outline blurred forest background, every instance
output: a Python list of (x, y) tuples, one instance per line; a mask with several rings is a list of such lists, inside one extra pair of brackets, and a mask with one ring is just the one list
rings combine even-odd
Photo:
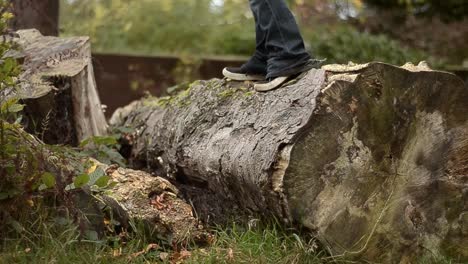
[[(397, 64), (402, 64), (408, 61), (416, 62), (427, 60), (433, 66), (439, 68), (449, 65), (466, 65), (468, 57), (468, 0), (290, 0), (288, 2), (299, 23), (307, 45), (315, 56), (328, 59), (329, 63), (334, 62), (345, 63), (349, 61), (357, 62), (382, 61)], [(180, 56), (203, 55), (237, 55), (248, 56), (253, 52), (255, 44), (254, 21), (249, 9), (248, 0), (140, 0), (136, 1), (120, 0), (60, 0), (60, 34), (67, 36), (76, 35), (87, 35), (91, 37), (94, 51), (104, 53), (151, 55), (171, 54)]]
[[(278, 221), (271, 225), (254, 229), (239, 227), (215, 230), (211, 248), (190, 252), (166, 241), (161, 250), (147, 234), (148, 228), (131, 224), (135, 234), (113, 228), (118, 226), (112, 218), (97, 218), (93, 210), (101, 205), (90, 206), (92, 200), (82, 199), (80, 195), (92, 190), (92, 194), (110, 189), (94, 189), (98, 181), (110, 188), (109, 176), (92, 162), (84, 162), (90, 155), (109, 163), (125, 163), (124, 159), (117, 151), (133, 144), (133, 130), (118, 128), (108, 136), (87, 138), (78, 148), (43, 144), (23, 131), (23, 124), (30, 125), (35, 136), (44, 141), (46, 131), (53, 131), (67, 137), (76, 130), (56, 116), (76, 120), (69, 97), (74, 97), (70, 83), (81, 89), (86, 80), (94, 85), (93, 76), (89, 75), (88, 56), (82, 71), (70, 77), (43, 76), (58, 86), (45, 96), (31, 99), (31, 109), (27, 110), (10, 88), (19, 84), (17, 77), (23, 70), (14, 58), (5, 57), (0, 62), (0, 91), (6, 99), (0, 97), (0, 227), (0, 263), (133, 263), (142, 263), (145, 258), (175, 263), (193, 253), (193, 263), (218, 263), (218, 258), (230, 262), (235, 256), (240, 263), (319, 263), (323, 260), (336, 262), (333, 256), (324, 255), (317, 251), (318, 245), (314, 239), (276, 228)], [(93, 50), (92, 59), (95, 78), (101, 102), (108, 107), (106, 114), (109, 118), (114, 110), (148, 94), (159, 96), (177, 92), (179, 88), (190, 87), (188, 82), (220, 76), (222, 67), (240, 64), (253, 53), (255, 45), (254, 21), (247, 0), (0, 0), (0, 32), (7, 33), (20, 28), (38, 28), (44, 35), (77, 36), (89, 36)], [(327, 63), (336, 63), (380, 61), (398, 65), (425, 60), (434, 68), (453, 71), (468, 81), (468, 0), (287, 0), (300, 26), (307, 46), (315, 57), (328, 59)], [(46, 66), (53, 65), (64, 55), (65, 60), (74, 57), (75, 49), (68, 53), (56, 52), (48, 48), (41, 52), (40, 63), (47, 56)], [(88, 212), (98, 224), (109, 230), (109, 236), (99, 240), (97, 232), (87, 229), (85, 219)], [(151, 191), (151, 205), (158, 207), (163, 196)], [(0, 45), (1, 55), (16, 47), (4, 40)], [(367, 239), (366, 246), (386, 210), (386, 206)], [(42, 118), (40, 122), (28, 121), (29, 112)], [(38, 74), (34, 68), (27, 73), (36, 78)], [(36, 67), (35, 57), (31, 55), (28, 59)], [(422, 214), (415, 210), (417, 221)], [(93, 111), (84, 107), (86, 115)], [(78, 206), (86, 207), (83, 213)], [(449, 260), (438, 263), (455, 263)]]

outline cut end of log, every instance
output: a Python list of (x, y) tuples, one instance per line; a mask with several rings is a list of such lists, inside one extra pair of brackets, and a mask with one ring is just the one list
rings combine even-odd
[[(448, 247), (459, 255), (468, 256), (466, 250), (468, 245), (448, 242), (462, 240), (463, 234), (458, 226), (467, 209), (462, 204), (467, 204), (468, 174), (447, 173), (452, 161), (461, 153), (460, 145), (466, 146), (466, 132), (468, 128), (468, 119), (466, 112), (468, 93), (460, 80), (449, 74), (431, 71), (426, 68), (418, 69), (405, 67), (401, 68), (383, 64), (367, 64), (344, 69), (332, 67), (332, 73), (328, 73), (329, 84), (318, 99), (318, 105), (307, 128), (297, 140), (291, 152), (290, 163), (284, 177), (286, 193), (293, 218), (313, 230), (332, 248), (338, 249), (335, 254), (366, 256), (372, 259), (390, 259), (397, 262), (401, 256), (423, 254), (426, 249), (435, 254), (453, 254), (444, 250)], [(383, 255), (379, 248), (382, 242), (392, 251), (388, 256)], [(389, 226), (396, 227), (395, 234), (387, 232)], [(462, 162), (468, 162), (465, 154)], [(334, 73), (339, 72), (339, 79)], [(346, 79), (343, 74), (351, 76)]]

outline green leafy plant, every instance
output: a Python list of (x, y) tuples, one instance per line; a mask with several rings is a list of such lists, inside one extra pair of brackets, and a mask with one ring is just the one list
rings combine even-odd
[(93, 49), (102, 52), (157, 54), (227, 54), (241, 54), (248, 55), (252, 53), (255, 47), (254, 21), (252, 16), (246, 14), (249, 10), (248, 4), (244, 1), (234, 0), (224, 0), (223, 6), (218, 6), (210, 0), (160, 0), (128, 1), (124, 0), (102, 1), (89, 0), (71, 1), (62, 0), (60, 4), (62, 17), (61, 26), (65, 35), (80, 35), (85, 34), (91, 37)]
[(397, 42), (384, 35), (375, 35), (360, 32), (349, 26), (341, 26), (339, 27), (319, 30), (312, 32), (307, 31), (306, 38), (311, 45), (313, 54), (321, 58), (327, 58), (327, 63), (347, 63), (349, 60), (357, 63), (365, 63), (373, 61), (377, 61), (400, 65), (409, 62), (417, 63), (421, 61), (430, 59), (426, 53), (412, 49), (403, 47)]
[[(29, 156), (27, 151), (18, 146), (21, 141), (13, 131), (20, 128), (19, 124), (21, 119), (18, 113), (22, 111), (24, 107), (14, 95), (17, 77), (20, 72), (20, 68), (17, 63), (13, 58), (5, 58), (4, 54), (12, 48), (12, 44), (4, 39), (0, 44), (0, 200), (11, 198), (21, 192), (18, 184), (22, 181), (15, 178), (15, 176), (21, 168), (21, 158)], [(12, 14), (4, 11), (0, 16), (0, 33), (4, 34), (6, 30), (8, 21), (12, 18)], [(8, 7), (8, 3), (2, 0), (0, 3), (0, 10), (6, 10)], [(22, 150), (26, 152), (19, 154)]]
[(431, 16), (438, 15), (442, 17), (447, 20), (454, 20), (466, 18), (468, 15), (468, 6), (465, 0), (447, 0), (443, 1), (437, 0), (364, 0), (364, 2), (369, 4), (375, 6), (383, 8), (392, 8), (399, 9), (404, 12), (412, 13), (418, 15)]
[(131, 133), (133, 130), (124, 127), (114, 128), (111, 134), (106, 136), (97, 136), (91, 137), (82, 141), (79, 147), (83, 156), (90, 156), (95, 158), (100, 161), (107, 164), (117, 164), (122, 167), (125, 167), (125, 159), (118, 151), (121, 146), (119, 140), (123, 134)]
[[(74, 194), (84, 189), (99, 192), (111, 187), (113, 183), (103, 170), (97, 166), (84, 154), (65, 146), (53, 146), (44, 144), (34, 136), (25, 132), (21, 124), (22, 112), (25, 107), (18, 96), (20, 84), (17, 77), (21, 72), (21, 67), (16, 60), (7, 56), (8, 51), (16, 49), (16, 44), (6, 41), (10, 38), (4, 37), (0, 43), (0, 236), (12, 231), (21, 233), (25, 231), (23, 226), (31, 222), (30, 211), (48, 211), (37, 204), (47, 204), (47, 208), (61, 208), (71, 213), (76, 224), (81, 222), (79, 209), (75, 205), (72, 198)], [(7, 24), (12, 15), (6, 11), (9, 7), (8, 1), (0, 0), (0, 30), (3, 35), (7, 34)], [(116, 142), (103, 137), (94, 139), (93, 143), (108, 147)], [(117, 161), (123, 163), (121, 156), (111, 150), (104, 149), (104, 152)], [(82, 230), (83, 235), (87, 230)]]

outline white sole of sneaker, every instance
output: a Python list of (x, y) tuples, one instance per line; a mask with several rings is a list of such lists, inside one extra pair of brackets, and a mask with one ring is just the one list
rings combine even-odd
[(258, 92), (265, 92), (270, 91), (279, 87), (287, 81), (289, 77), (278, 77), (267, 83), (259, 83), (254, 85), (254, 89)]
[(227, 78), (237, 81), (260, 81), (265, 80), (266, 77), (261, 75), (257, 75), (241, 74), (229, 72), (226, 68), (224, 68), (222, 74)]

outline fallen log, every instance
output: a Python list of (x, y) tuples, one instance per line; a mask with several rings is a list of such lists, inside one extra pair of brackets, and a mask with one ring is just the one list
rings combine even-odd
[(75, 146), (81, 141), (91, 136), (104, 135), (107, 129), (107, 123), (103, 113), (95, 82), (91, 57), (89, 37), (60, 38), (54, 37), (44, 37), (36, 30), (31, 30), (21, 30), (17, 32), (18, 37), (12, 40), (20, 46), (17, 51), (8, 52), (6, 56), (16, 58), (22, 65), (23, 70), (19, 78), (20, 85), (19, 89), (2, 91), (1, 98), (6, 99), (13, 96), (20, 98), (26, 106), (24, 112), (24, 121), (27, 131), (38, 136), (48, 144), (67, 144)]
[(178, 183), (195, 206), (199, 215), (215, 221), (234, 215), (273, 215), (287, 222), (294, 222), (310, 229), (332, 254), (371, 261), (388, 262), (410, 262), (423, 256), (446, 255), (462, 261), (468, 259), (468, 117), (468, 91), (461, 80), (452, 74), (430, 70), (422, 65), (398, 67), (380, 63), (361, 65), (330, 65), (311, 71), (301, 79), (269, 93), (253, 93), (249, 84), (216, 79), (196, 82), (176, 96), (168, 98), (146, 98), (122, 111), (117, 111), (112, 120), (117, 124), (135, 127), (137, 131), (133, 144), (132, 157), (134, 165), (161, 172)]
[[(8, 144), (14, 144), (19, 151), (16, 155), (22, 160), (16, 168), (16, 178), (25, 180), (16, 185), (24, 189), (23, 193), (19, 192), (13, 196), (0, 199), (0, 219), (5, 226), (8, 220), (16, 217), (27, 217), (32, 209), (36, 213), (46, 211), (45, 215), (67, 220), (74, 220), (82, 233), (90, 239), (96, 240), (107, 235), (124, 235), (133, 232), (144, 232), (149, 241), (171, 245), (186, 245), (193, 243), (207, 244), (212, 238), (193, 214), (192, 206), (181, 198), (179, 190), (167, 180), (142, 171), (123, 168), (113, 165), (108, 165), (63, 147), (51, 146), (43, 143), (35, 137), (25, 132), (17, 126), (5, 126), (3, 133), (13, 140)], [(12, 184), (8, 185), (12, 175), (4, 172), (5, 167), (9, 160), (2, 160), (6, 163), (0, 163), (0, 173), (3, 180), (0, 192), (7, 192), (17, 188)], [(54, 181), (49, 180), (49, 186), (39, 187), (44, 182), (43, 178), (44, 172), (55, 177)], [(89, 177), (78, 186), (77, 178), (85, 174)], [(31, 200), (30, 204), (26, 206), (24, 200)], [(37, 185), (38, 190), (31, 187)]]
[[(99, 167), (103, 168), (110, 177), (112, 181), (116, 183), (114, 187), (108, 193), (99, 195), (101, 201), (104, 201), (104, 205), (112, 210), (114, 219), (129, 230), (132, 229), (131, 223), (141, 223), (150, 237), (157, 240), (162, 240), (170, 245), (186, 244), (195, 242), (198, 243), (207, 243), (210, 235), (206, 232), (195, 217), (192, 210), (192, 206), (182, 199), (179, 195), (179, 191), (176, 187), (166, 180), (160, 177), (156, 177), (146, 172), (122, 168), (113, 168), (101, 163)], [(94, 215), (108, 216), (104, 210), (97, 210)]]

